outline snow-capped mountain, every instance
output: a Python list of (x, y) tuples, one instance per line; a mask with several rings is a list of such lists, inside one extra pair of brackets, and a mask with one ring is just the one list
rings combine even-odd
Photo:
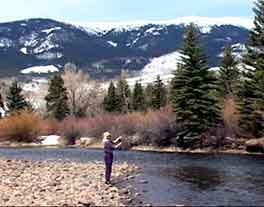
[(82, 28), (86, 30), (90, 33), (104, 34), (108, 32), (113, 30), (121, 32), (134, 30), (145, 26), (146, 25), (159, 25), (163, 26), (178, 25), (188, 25), (192, 23), (196, 24), (201, 30), (202, 32), (207, 33), (215, 26), (230, 25), (250, 29), (253, 27), (253, 23), (252, 19), (243, 17), (211, 17), (191, 16), (181, 17), (174, 19), (169, 20), (139, 21), (117, 22), (80, 22), (78, 23), (74, 22), (71, 24), (81, 25)]
[(77, 24), (60, 22), (48, 19), (31, 19), (20, 21), (5, 23), (0, 23), (0, 76), (36, 73), (56, 72), (62, 68), (65, 63), (72, 62), (76, 64), (84, 70), (90, 73), (93, 77), (104, 78), (112, 77), (120, 73), (121, 69), (126, 69), (132, 72), (153, 74), (160, 70), (168, 70), (176, 64), (178, 55), (177, 52), (182, 46), (182, 38), (187, 24), (194, 22), (199, 27), (200, 31), (199, 35), (204, 47), (204, 50), (208, 57), (210, 65), (213, 67), (217, 66), (223, 46), (227, 44), (234, 45), (234, 49), (237, 55), (240, 54), (247, 39), (249, 30), (252, 26), (252, 20), (244, 18), (217, 18), (195, 17), (186, 17), (173, 20), (163, 21), (142, 21), (118, 23), (81, 23)]

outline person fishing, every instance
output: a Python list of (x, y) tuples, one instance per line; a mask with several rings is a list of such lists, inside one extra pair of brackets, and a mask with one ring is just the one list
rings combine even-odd
[(111, 185), (112, 162), (113, 163), (114, 155), (113, 151), (121, 146), (122, 142), (122, 137), (120, 137), (116, 138), (118, 139), (112, 140), (112, 136), (109, 132), (105, 132), (103, 135), (104, 154), (105, 170), (105, 183), (109, 185), (110, 183)]

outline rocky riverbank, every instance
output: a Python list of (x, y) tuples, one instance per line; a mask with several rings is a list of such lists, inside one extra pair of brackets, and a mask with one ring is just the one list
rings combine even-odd
[(113, 180), (114, 184), (110, 186), (104, 184), (104, 166), (102, 162), (79, 163), (71, 161), (37, 161), (15, 160), (0, 159), (0, 178), (1, 176), (0, 185), (0, 206), (84, 206), (88, 206), (92, 205), (101, 206), (119, 206), (131, 204), (133, 203), (133, 197), (131, 192), (127, 188), (122, 188), (117, 184), (127, 179), (134, 172), (138, 169), (136, 166), (126, 164), (128, 163), (115, 164), (113, 170)]
[[(247, 145), (245, 144), (246, 145), (239, 149), (215, 149), (211, 147), (209, 147), (201, 149), (184, 149), (177, 147), (172, 147), (174, 146), (168, 147), (163, 147), (149, 146), (143, 145), (135, 146), (130, 149), (131, 151), (148, 152), (168, 153), (176, 153), (195, 154), (239, 154), (243, 155), (246, 154), (263, 155), (263, 152), (256, 150), (258, 151), (253, 151), (247, 150)], [(86, 146), (77, 146), (89, 149), (103, 149), (103, 147), (101, 143), (93, 143), (93, 144)], [(264, 146), (263, 144), (263, 148), (264, 150)]]

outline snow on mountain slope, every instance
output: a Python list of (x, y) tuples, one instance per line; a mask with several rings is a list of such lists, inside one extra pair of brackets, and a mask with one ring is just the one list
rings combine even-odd
[(20, 50), (22, 53), (27, 55), (28, 54), (27, 49), (26, 47), (22, 48)]
[(162, 81), (166, 84), (170, 81), (173, 76), (173, 71), (177, 69), (177, 65), (181, 60), (181, 54), (178, 51), (164, 55), (160, 57), (153, 58), (149, 64), (144, 67), (140, 74), (136, 77), (128, 78), (127, 80), (129, 85), (131, 86), (135, 85), (136, 82), (139, 81), (145, 86), (150, 83), (153, 83), (156, 79), (158, 75), (159, 75)]
[(112, 41), (107, 41), (111, 46), (115, 47), (119, 46), (117, 45), (119, 44)]
[(151, 20), (140, 21), (118, 22), (78, 22), (72, 23), (76, 25), (81, 25), (89, 32), (94, 31), (104, 34), (112, 30), (119, 31), (128, 31), (136, 29), (149, 24), (158, 25), (166, 25), (164, 26), (173, 25), (178, 25), (182, 24), (187, 25), (191, 23), (194, 23), (200, 27), (202, 32), (206, 33), (210, 32), (212, 26), (231, 25), (242, 27), (249, 29), (253, 28), (253, 21), (251, 18), (241, 17), (211, 17), (191, 16), (184, 17), (180, 17), (175, 19), (169, 20)]
[(21, 73), (23, 74), (38, 73), (36, 74), (46, 73), (50, 73), (59, 72), (59, 69), (53, 65), (50, 65), (46, 66), (36, 66), (21, 70)]
[(57, 30), (61, 30), (63, 28), (59, 27), (56, 27), (52, 28), (43, 30), (41, 31), (47, 33), (45, 34), (50, 34), (52, 32)]
[(181, 55), (178, 51), (172, 53), (164, 55), (160, 57), (153, 58), (149, 64), (144, 67), (142, 71), (142, 75), (156, 76), (159, 75), (167, 75), (172, 73), (176, 68), (181, 59)]
[[(232, 50), (232, 54), (238, 59), (241, 59), (243, 55), (246, 51), (246, 45), (244, 44), (239, 43), (231, 45)], [(221, 58), (223, 57), (223, 52), (222, 52), (217, 56)]]

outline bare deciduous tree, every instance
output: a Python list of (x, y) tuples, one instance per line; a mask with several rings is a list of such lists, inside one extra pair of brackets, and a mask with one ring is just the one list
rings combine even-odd
[(100, 89), (99, 83), (91, 79), (88, 74), (82, 71), (77, 69), (76, 65), (71, 63), (67, 63), (64, 68), (64, 73), (62, 76), (66, 87), (68, 91), (69, 104), (71, 115), (76, 116), (87, 116), (85, 115), (91, 116), (100, 111), (100, 104), (102, 101), (102, 93)]

